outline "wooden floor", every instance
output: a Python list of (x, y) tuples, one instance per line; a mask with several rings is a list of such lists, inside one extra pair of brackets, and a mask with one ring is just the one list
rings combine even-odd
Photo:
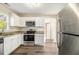
[(46, 42), (44, 46), (32, 45), (22, 45), (12, 53), (10, 54), (13, 55), (58, 55), (58, 51), (56, 43), (52, 42), (47, 42), (47, 44)]

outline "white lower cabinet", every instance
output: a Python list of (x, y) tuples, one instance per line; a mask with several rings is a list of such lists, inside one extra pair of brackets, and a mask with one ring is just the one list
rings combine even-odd
[(20, 43), (23, 44), (23, 35), (25, 34), (21, 34), (20, 37)]
[(4, 55), (7, 55), (14, 51), (14, 50), (22, 44), (23, 44), (22, 41), (23, 43), (22, 34), (17, 34), (19, 35), (14, 35), (9, 37), (5, 37), (4, 40)]
[(23, 44), (23, 34), (19, 34), (18, 36), (17, 34), (17, 41), (18, 39), (17, 43), (18, 41), (18, 45)]
[(38, 45), (44, 45), (44, 34), (35, 34), (35, 44)]
[(12, 38), (11, 37), (8, 37), (4, 38), (4, 54), (10, 54), (10, 53), (12, 49)]

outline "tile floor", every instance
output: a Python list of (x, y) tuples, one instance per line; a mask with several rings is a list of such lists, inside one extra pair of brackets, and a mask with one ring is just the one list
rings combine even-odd
[(58, 55), (58, 49), (56, 43), (52, 42), (46, 42), (44, 46), (32, 45), (22, 45), (12, 53), (10, 54), (13, 55)]

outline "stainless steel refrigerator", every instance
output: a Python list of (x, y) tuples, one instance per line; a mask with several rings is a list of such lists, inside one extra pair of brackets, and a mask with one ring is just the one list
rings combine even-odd
[(74, 11), (70, 6), (66, 6), (58, 15), (57, 26), (58, 24), (57, 29), (57, 43), (59, 50), (59, 54), (62, 55), (79, 55), (79, 19), (75, 12)]

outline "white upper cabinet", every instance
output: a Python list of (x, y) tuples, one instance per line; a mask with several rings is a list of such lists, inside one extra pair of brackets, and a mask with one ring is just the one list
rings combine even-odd
[(35, 21), (37, 19), (34, 17), (20, 17), (20, 25), (26, 27), (26, 22), (29, 21)]
[(44, 18), (42, 17), (37, 17), (36, 20), (36, 26), (44, 26)]
[(25, 19), (21, 19), (21, 18), (20, 16), (19, 26), (21, 27), (25, 27), (25, 21), (26, 23)]
[(35, 26), (39, 27), (44, 26), (45, 21), (44, 23), (44, 17), (20, 17), (20, 25), (22, 26), (26, 26), (26, 22), (29, 21), (35, 21)]
[(11, 15), (10, 22), (10, 26), (20, 26), (20, 20), (19, 16), (15, 15), (17, 14), (12, 13)]

